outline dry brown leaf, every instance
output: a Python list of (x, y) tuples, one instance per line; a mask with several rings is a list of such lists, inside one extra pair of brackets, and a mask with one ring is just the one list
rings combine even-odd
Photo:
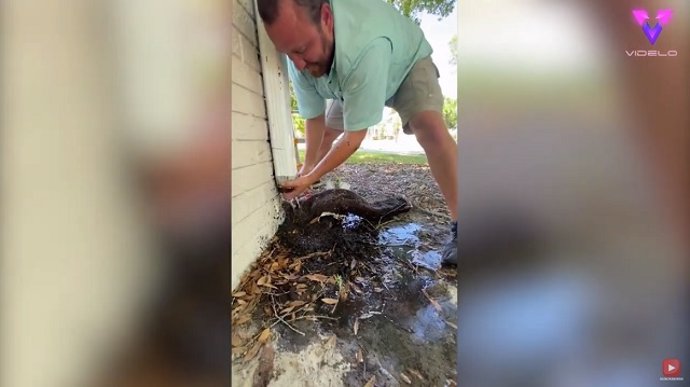
[(234, 332), (231, 339), (232, 347), (239, 347), (243, 345), (244, 343), (244, 341), (240, 335), (236, 332)]
[(451, 379), (447, 379), (447, 385), (450, 386), (457, 386), (457, 382), (455, 380)]
[(234, 297), (236, 298), (244, 296), (247, 294), (245, 291), (239, 291), (241, 292), (234, 293), (233, 296)]
[(401, 379), (407, 383), (408, 384), (412, 384), (412, 382), (409, 377), (405, 374), (401, 372), (400, 375)]
[(233, 347), (232, 349), (232, 353), (236, 355), (240, 355), (244, 354), (247, 350), (247, 347), (242, 346), (240, 347)]
[(237, 320), (232, 323), (234, 325), (241, 325), (251, 320), (251, 316), (249, 314), (245, 314), (245, 315), (240, 316)]
[(306, 302), (301, 300), (296, 300), (289, 303), (288, 306), (297, 307), (301, 306), (306, 304)]
[(357, 260), (355, 259), (353, 259), (350, 265), (350, 270), (354, 270), (354, 268), (355, 268), (357, 264)]
[(240, 305), (246, 305), (247, 303), (247, 301), (240, 299), (236, 299), (235, 301)]
[(270, 275), (266, 275), (259, 280), (258, 284), (261, 286), (268, 287), (274, 289), (278, 289), (273, 285), (271, 283), (271, 277)]
[(270, 328), (267, 328), (263, 330), (258, 339), (259, 342), (263, 344), (264, 343), (269, 339), (271, 335), (271, 331)]
[(332, 305), (336, 304), (338, 303), (338, 299), (328, 298), (322, 298), (321, 301), (327, 304)]
[(375, 379), (376, 381), (375, 376), (372, 376), (370, 380), (363, 386), (366, 387), (374, 387)]
[(297, 288), (295, 289), (302, 290), (307, 288), (307, 285), (305, 284), (299, 284), (295, 287)]
[(414, 375), (422, 381), (425, 381), (425, 379), (420, 373), (420, 372), (414, 369), (408, 369), (408, 372)]
[(348, 297), (349, 292), (347, 288), (347, 285), (345, 285), (341, 292), (339, 297), (341, 301), (346, 301)]
[(306, 275), (305, 277), (310, 280), (323, 283), (327, 281), (329, 279), (327, 276), (320, 274), (309, 274), (311, 275)]
[(244, 357), (244, 361), (248, 362), (249, 361), (251, 360), (257, 355), (263, 344), (263, 343), (257, 341), (250, 350), (245, 353)]
[(278, 262), (273, 262), (269, 267), (268, 272), (272, 273), (280, 269), (280, 263)]
[(440, 312), (442, 311), (442, 308), (438, 302), (431, 298), (428, 294), (425, 289), (422, 289), (422, 292), (430, 302), (437, 311)]
[(349, 287), (359, 294), (363, 294), (363, 292), (358, 286), (351, 282), (349, 282)]
[(356, 319), (353, 327), (354, 335), (356, 336), (358, 334), (359, 326), (359, 319)]
[(377, 288), (374, 288), (374, 292), (379, 293), (383, 291), (384, 289), (379, 287), (375, 287)]
[(295, 307), (294, 306), (290, 306), (286, 308), (282, 310), (281, 310), (279, 314), (282, 315), (288, 314), (293, 311)]
[(258, 279), (259, 280), (255, 283), (259, 286), (262, 286), (266, 284), (266, 283), (270, 283), (270, 276), (268, 275), (266, 275), (262, 277)]
[(361, 348), (357, 351), (356, 358), (357, 362), (362, 363), (364, 360), (363, 354)]
[(335, 335), (332, 335), (326, 343), (326, 347), (329, 348), (334, 348), (336, 343), (336, 339), (337, 339)]

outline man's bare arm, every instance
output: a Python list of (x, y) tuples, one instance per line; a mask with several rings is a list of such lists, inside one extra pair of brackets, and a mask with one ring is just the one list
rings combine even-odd
[(367, 133), (366, 129), (355, 131), (345, 131), (343, 136), (338, 140), (336, 141), (331, 149), (309, 174), (310, 180), (315, 181), (319, 180), (323, 175), (333, 170), (347, 160), (360, 146)]

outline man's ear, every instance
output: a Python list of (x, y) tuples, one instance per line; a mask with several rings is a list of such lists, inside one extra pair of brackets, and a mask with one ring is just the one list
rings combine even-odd
[(329, 31), (333, 31), (332, 26), (333, 28), (333, 16), (332, 9), (328, 3), (323, 3), (320, 11), (321, 13), (320, 17), (321, 21), (321, 27), (325, 30)]

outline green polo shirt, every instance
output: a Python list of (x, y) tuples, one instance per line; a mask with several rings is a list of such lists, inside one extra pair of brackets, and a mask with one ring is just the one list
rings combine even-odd
[(307, 70), (301, 71), (297, 70), (291, 60), (287, 60), (289, 73), (297, 99), (300, 114), (307, 120), (325, 113), (325, 99), (337, 99), (343, 101), (344, 130), (353, 131), (365, 129), (381, 121), (383, 108), (394, 95), (413, 66), (417, 61), (432, 54), (432, 49), (419, 26), (401, 14), (391, 5), (381, 0), (330, 0), (334, 16), (335, 42), (335, 53), (330, 73), (315, 79)]

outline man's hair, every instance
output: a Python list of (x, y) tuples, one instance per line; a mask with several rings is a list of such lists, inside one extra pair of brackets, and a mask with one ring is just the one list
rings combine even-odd
[[(276, 20), (279, 15), (279, 8), (281, 0), (257, 0), (258, 9), (261, 18), (265, 24), (270, 25)], [(294, 3), (306, 9), (312, 21), (316, 24), (320, 23), (321, 8), (323, 4), (330, 4), (330, 0), (286, 0), (289, 1), (294, 1)]]

